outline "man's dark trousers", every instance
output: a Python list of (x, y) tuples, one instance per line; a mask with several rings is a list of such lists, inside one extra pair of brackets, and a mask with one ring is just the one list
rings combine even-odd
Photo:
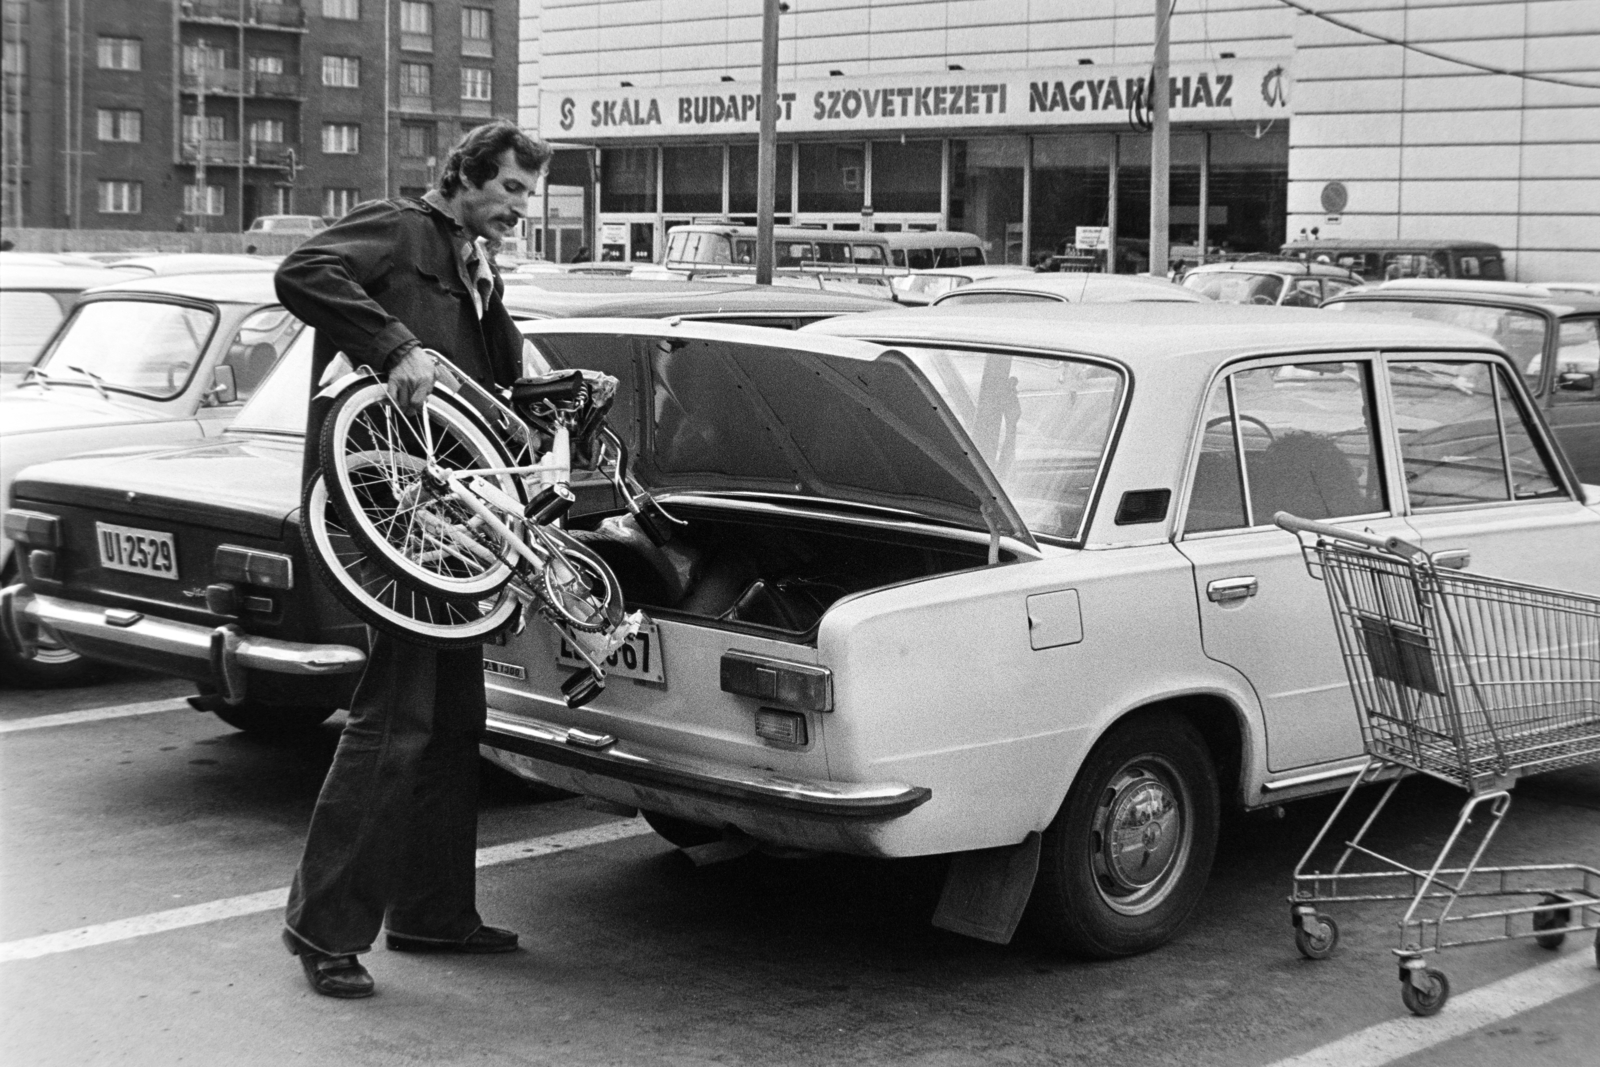
[(433, 651), (375, 632), (367, 667), (359, 683), (333, 763), (318, 799), (302, 860), (292, 885), (286, 918), (289, 929), (311, 949), (335, 955), (368, 951), (386, 920), (390, 932), (439, 941), (464, 940), (482, 924), (475, 906), (475, 865), (479, 744), (486, 720), (481, 647)]

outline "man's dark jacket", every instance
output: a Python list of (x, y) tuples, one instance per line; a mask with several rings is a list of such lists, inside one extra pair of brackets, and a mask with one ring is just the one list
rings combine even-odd
[[(502, 303), (504, 285), (498, 276), (480, 322), (455, 248), (469, 242), (466, 233), (448, 216), (421, 199), (401, 198), (364, 203), (338, 222), (308, 239), (285, 258), (275, 275), (276, 292), (285, 307), (317, 331), (313, 353), (312, 396), (328, 364), (342, 351), (353, 364), (384, 372), (394, 359), (418, 343), (441, 353), (481, 384), (510, 385), (520, 374), (522, 338)], [(312, 406), (307, 429), (307, 474), (314, 468), (323, 414), (321, 404)]]

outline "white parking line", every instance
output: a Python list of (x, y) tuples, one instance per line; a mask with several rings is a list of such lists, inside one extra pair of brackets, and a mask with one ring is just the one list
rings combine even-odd
[[(1439, 1014), (1430, 1018), (1407, 1016), (1378, 1024), (1300, 1055), (1278, 1061), (1269, 1067), (1378, 1067), (1577, 992), (1600, 988), (1600, 973), (1591, 941), (1580, 936), (1578, 950), (1569, 949), (1561, 958), (1451, 998)], [(1392, 982), (1398, 1001), (1398, 980)]]
[(39, 729), (181, 710), (192, 710), (185, 700), (176, 698), (141, 703), (95, 708), (8, 721), (0, 724), (0, 734)]
[[(36, 958), (226, 919), (280, 909), (287, 903), (288, 886), (34, 937), (0, 943), (0, 963)], [(639, 819), (612, 822), (482, 849), (477, 852), (477, 867), (482, 868), (651, 834), (649, 826)]]

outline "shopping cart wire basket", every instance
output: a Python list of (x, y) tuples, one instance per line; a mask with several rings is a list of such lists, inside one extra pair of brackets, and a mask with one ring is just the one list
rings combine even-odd
[[(1297, 867), (1290, 901), (1297, 946), (1310, 959), (1329, 956), (1338, 942), (1338, 925), (1316, 908), (1321, 903), (1409, 899), (1397, 946), (1404, 1004), (1418, 1015), (1434, 1015), (1449, 997), (1448, 979), (1423, 957), (1442, 948), (1531, 937), (1547, 948), (1558, 947), (1567, 933), (1600, 928), (1600, 870), (1577, 863), (1487, 867), (1480, 862), (1511, 805), (1510, 788), (1520, 776), (1600, 761), (1600, 598), (1447, 569), (1416, 544), (1278, 513), (1275, 523), (1300, 537), (1309, 571), (1325, 584), (1368, 758)], [(1431, 775), (1469, 793), (1452, 832), (1430, 869), (1413, 868), (1366, 845), (1367, 837), (1407, 771)], [(1359, 787), (1388, 777), (1388, 785), (1331, 870), (1310, 869)], [(1462, 899), (1502, 901), (1490, 910), (1468, 910)], [(1464, 866), (1445, 866), (1458, 849), (1471, 853)], [(1480, 808), (1489, 815), (1475, 835), (1467, 830)]]

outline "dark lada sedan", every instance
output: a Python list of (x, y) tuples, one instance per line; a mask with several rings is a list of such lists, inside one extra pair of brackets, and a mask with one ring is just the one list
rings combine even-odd
[[(313, 331), (305, 330), (227, 432), (206, 441), (154, 450), (144, 445), (36, 465), (18, 474), (5, 532), (18, 543), (19, 583), (0, 593), (0, 625), (18, 646), (53, 640), (91, 659), (153, 669), (194, 680), (200, 688), (199, 704), (241, 730), (278, 732), (316, 725), (347, 703), (365, 659), (366, 631), (313, 576), (299, 534), (300, 481)], [(846, 311), (884, 306), (881, 302), (781, 287), (748, 294), (743, 287), (699, 285), (692, 294), (668, 293), (652, 287), (607, 293), (581, 307), (567, 297), (542, 303), (531, 291), (507, 300), (527, 320), (575, 314), (634, 317), (673, 315), (742, 323), (765, 320), (787, 328)], [(612, 506), (609, 486), (579, 484), (579, 511)]]
[(1582, 482), (1600, 485), (1600, 298), (1518, 283), (1407, 279), (1343, 293), (1323, 306), (1330, 310), (1349, 313), (1396, 313), (1467, 328), (1492, 338), (1511, 355)]

